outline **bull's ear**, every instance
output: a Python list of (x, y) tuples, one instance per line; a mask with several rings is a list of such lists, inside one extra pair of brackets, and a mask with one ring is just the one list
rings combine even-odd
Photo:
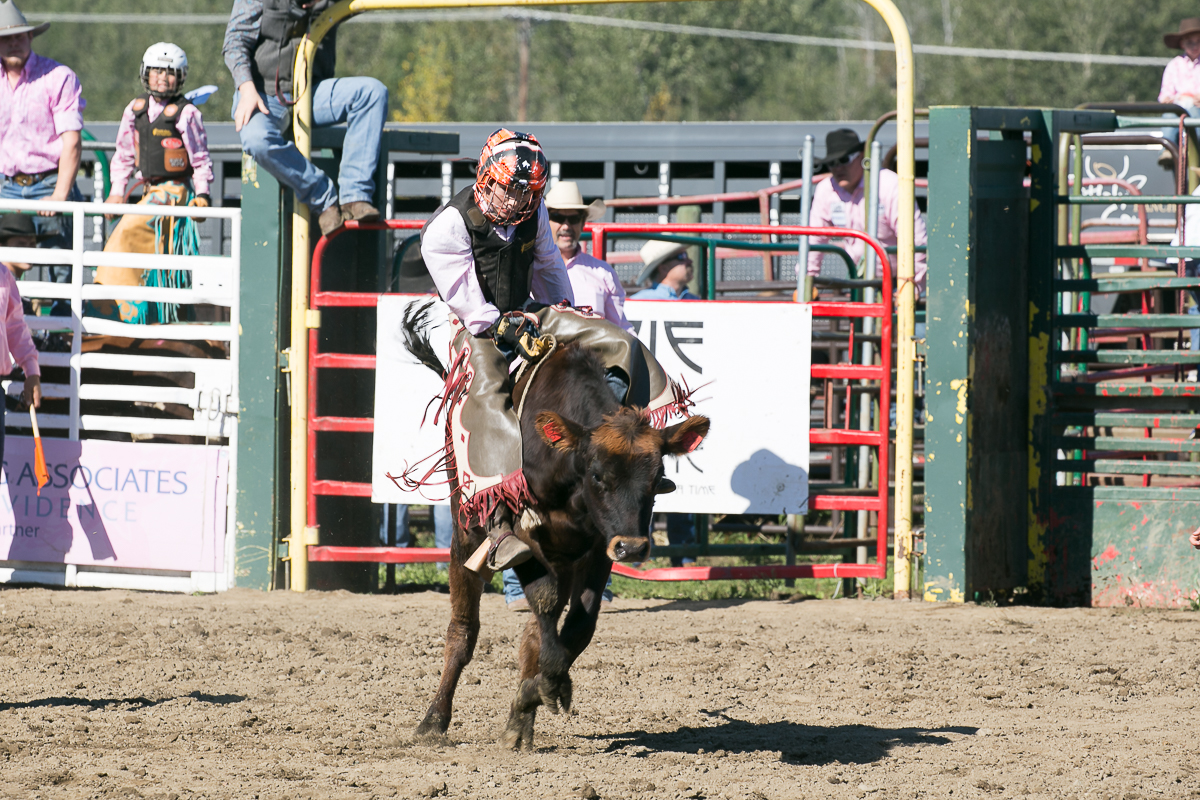
[(698, 447), (709, 431), (710, 421), (706, 416), (692, 416), (682, 422), (662, 430), (663, 440), (663, 455), (680, 455), (692, 452)]
[(585, 437), (586, 433), (583, 428), (551, 411), (542, 411), (537, 417), (535, 423), (539, 436), (552, 448), (565, 451), (575, 448)]

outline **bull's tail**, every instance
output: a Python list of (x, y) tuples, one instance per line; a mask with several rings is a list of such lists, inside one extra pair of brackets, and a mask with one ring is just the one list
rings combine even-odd
[(429, 339), (427, 331), (430, 324), (429, 314), (434, 302), (432, 300), (419, 305), (415, 303), (409, 305), (404, 312), (402, 325), (405, 347), (418, 361), (437, 373), (442, 379), (446, 379), (447, 373)]

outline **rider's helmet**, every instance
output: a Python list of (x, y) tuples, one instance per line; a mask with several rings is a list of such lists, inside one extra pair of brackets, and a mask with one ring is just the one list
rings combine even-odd
[(474, 198), (478, 207), (489, 220), (498, 225), (514, 225), (524, 221), (535, 213), (546, 186), (549, 174), (548, 164), (540, 144), (534, 135), (501, 129), (491, 135), (482, 149), (477, 168)]
[[(141, 81), (144, 87), (151, 95), (160, 100), (166, 100), (178, 95), (181, 91), (187, 74), (188, 64), (186, 55), (183, 49), (172, 43), (160, 42), (148, 48), (143, 56), (140, 73)], [(178, 78), (175, 92), (166, 93), (154, 91), (149, 84), (149, 71), (152, 68), (172, 70)]]

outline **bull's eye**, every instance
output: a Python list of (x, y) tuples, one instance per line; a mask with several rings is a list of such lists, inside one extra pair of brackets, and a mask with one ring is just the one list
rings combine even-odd
[(591, 479), (594, 485), (598, 489), (603, 489), (604, 487), (603, 480), (598, 472), (593, 472), (591, 475)]

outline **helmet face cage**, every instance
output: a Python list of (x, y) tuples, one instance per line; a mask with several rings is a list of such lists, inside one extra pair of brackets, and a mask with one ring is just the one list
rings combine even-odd
[(474, 197), (476, 203), (487, 218), (496, 224), (511, 225), (525, 221), (536, 212), (548, 180), (548, 164), (540, 144), (533, 135), (500, 129), (489, 138), (482, 151), (478, 164)]
[[(175, 44), (160, 42), (148, 48), (143, 57), (140, 72), (141, 82), (146, 91), (156, 98), (162, 100), (169, 99), (181, 93), (186, 78), (188, 65), (185, 52)], [(150, 69), (160, 69), (174, 74), (177, 78), (175, 91), (170, 92), (160, 92), (151, 88), (149, 81)]]

